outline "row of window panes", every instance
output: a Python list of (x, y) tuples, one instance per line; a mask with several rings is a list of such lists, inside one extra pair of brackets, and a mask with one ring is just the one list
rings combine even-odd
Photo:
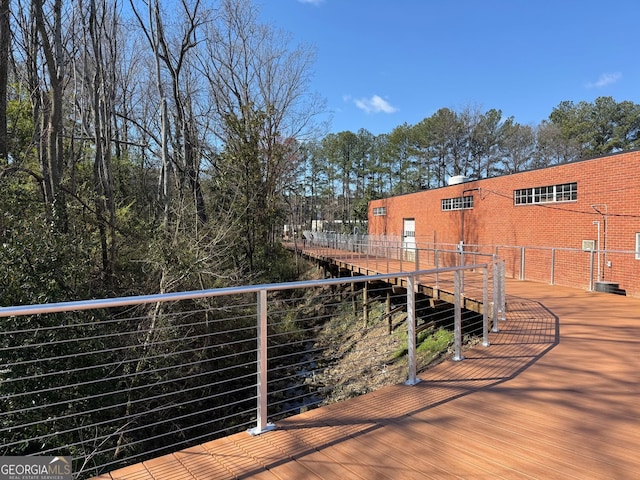
[(469, 209), (473, 208), (474, 204), (474, 196), (465, 196), (459, 197), (446, 199), (442, 199), (442, 211)]
[(556, 202), (573, 201), (577, 200), (577, 182), (549, 186), (521, 189), (514, 191), (514, 204), (517, 205)]
[(386, 207), (377, 207), (373, 209), (373, 215), (376, 216), (385, 216), (386, 214)]

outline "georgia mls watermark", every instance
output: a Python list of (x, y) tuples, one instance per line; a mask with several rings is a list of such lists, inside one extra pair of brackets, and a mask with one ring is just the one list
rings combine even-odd
[(0, 480), (72, 480), (72, 476), (71, 457), (65, 456), (61, 457), (43, 456), (7, 456), (5, 457), (0, 457)]

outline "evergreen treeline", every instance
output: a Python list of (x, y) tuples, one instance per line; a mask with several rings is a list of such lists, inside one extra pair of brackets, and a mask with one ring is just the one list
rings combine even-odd
[(459, 111), (443, 108), (414, 125), (402, 124), (389, 133), (376, 136), (363, 129), (356, 132), (348, 131), (327, 135), (322, 140), (306, 144), (305, 169), (296, 201), (297, 208), (292, 223), (312, 229), (312, 220), (324, 220), (333, 229), (350, 233), (367, 219), (367, 203), (372, 199), (444, 186), (449, 177), (460, 175), (475, 179), (492, 177), (640, 147), (640, 106), (629, 101), (617, 102), (610, 97), (599, 97), (593, 102), (563, 102), (553, 109), (548, 118), (536, 126), (519, 124), (513, 117), (505, 117), (500, 110), (491, 109), (484, 112), (469, 106)]

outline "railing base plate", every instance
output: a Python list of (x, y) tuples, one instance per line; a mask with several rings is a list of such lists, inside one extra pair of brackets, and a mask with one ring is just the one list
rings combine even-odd
[(266, 432), (274, 430), (276, 428), (275, 424), (271, 423), (267, 423), (267, 424), (263, 430), (259, 427), (255, 427), (246, 431), (252, 436), (256, 436)]
[(421, 379), (417, 378), (413, 380), (408, 380), (403, 383), (406, 385), (412, 386), (417, 384), (421, 382)]

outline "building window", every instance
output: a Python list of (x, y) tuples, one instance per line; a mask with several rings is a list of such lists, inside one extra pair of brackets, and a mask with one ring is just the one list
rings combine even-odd
[(458, 197), (454, 198), (442, 199), (441, 203), (442, 211), (446, 211), (468, 209), (472, 209), (474, 205), (474, 197), (471, 195), (469, 196)]
[(640, 260), (640, 233), (636, 233), (636, 257), (635, 255), (636, 260)]
[(568, 183), (548, 186), (520, 189), (514, 191), (514, 205), (520, 205), (554, 202), (577, 201), (577, 182)]
[(376, 216), (385, 216), (386, 214), (386, 207), (375, 207), (373, 210), (373, 215)]

